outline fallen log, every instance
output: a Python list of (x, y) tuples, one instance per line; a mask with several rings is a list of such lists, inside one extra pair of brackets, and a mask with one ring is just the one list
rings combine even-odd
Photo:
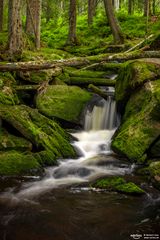
[(130, 60), (138, 59), (143, 58), (160, 58), (160, 51), (145, 51), (137, 50), (139, 51), (134, 51), (127, 53), (120, 53), (111, 55), (109, 54), (103, 54), (94, 56), (82, 57), (60, 60), (56, 60), (49, 62), (44, 61), (38, 62), (26, 62), (10, 63), (6, 63), (0, 64), (0, 71), (29, 71), (46, 69), (50, 69), (58, 67), (68, 66), (73, 67), (80, 67), (89, 65), (93, 63), (106, 62), (114, 62), (112, 61), (122, 62)]
[(86, 86), (90, 85), (88, 84), (93, 84), (97, 86), (115, 86), (116, 80), (107, 79), (103, 78), (89, 78), (75, 77), (71, 77), (69, 78), (65, 78), (67, 79), (63, 80), (66, 84), (71, 85)]
[(99, 88), (92, 84), (89, 84), (88, 88), (91, 90), (93, 91), (91, 92), (95, 92), (93, 93), (97, 94), (106, 100), (108, 99), (109, 94), (106, 93), (108, 92), (105, 92)]
[(40, 87), (40, 85), (18, 85), (20, 86), (16, 86), (15, 85), (14, 90), (19, 91), (23, 90), (26, 91), (38, 90)]

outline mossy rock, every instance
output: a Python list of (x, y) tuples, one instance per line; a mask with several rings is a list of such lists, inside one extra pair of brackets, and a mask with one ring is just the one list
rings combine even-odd
[(22, 80), (35, 83), (40, 84), (44, 82), (48, 82), (52, 80), (55, 77), (61, 74), (61, 68), (57, 68), (56, 72), (55, 69), (40, 70), (27, 72), (19, 72), (17, 73), (17, 77), (21, 79)]
[(13, 92), (12, 88), (5, 86), (1, 89), (0, 90), (0, 103), (3, 104), (8, 105), (12, 105), (19, 104), (19, 100), (17, 95)]
[(155, 161), (157, 162), (152, 162), (149, 166), (149, 170), (152, 182), (154, 186), (160, 190), (160, 161)]
[(129, 61), (124, 64), (123, 63), (123, 68), (121, 67), (118, 77), (116, 80), (116, 84), (115, 89), (116, 89), (115, 96), (117, 102), (126, 101), (127, 101), (130, 96), (136, 88), (142, 85), (143, 85), (143, 83), (149, 80), (153, 80), (157, 77), (160, 76), (160, 67), (153, 63), (148, 63), (143, 61), (137, 60), (133, 61)]
[(30, 150), (32, 149), (32, 143), (27, 140), (21, 137), (18, 137), (13, 135), (9, 133), (5, 130), (4, 129), (0, 129), (0, 151), (17, 150), (21, 151)]
[(160, 117), (160, 80), (152, 82), (147, 82), (143, 87), (133, 94), (131, 96), (127, 104), (125, 109), (125, 113), (122, 119), (122, 123), (120, 127), (114, 137), (112, 143), (112, 148), (113, 150), (126, 156), (130, 159), (139, 163), (144, 162), (147, 156), (146, 153), (152, 144), (160, 135), (160, 123), (159, 125)]
[(80, 119), (80, 116), (87, 102), (91, 99), (92, 95), (86, 91), (81, 89), (81, 88), (75, 86), (57, 85), (55, 86), (48, 86), (44, 92), (40, 93), (37, 97), (36, 101), (36, 105), (39, 111), (46, 116), (51, 117), (57, 117), (57, 118), (71, 122), (78, 123)]
[(15, 151), (8, 151), (6, 152), (0, 152), (0, 175), (10, 176), (14, 175), (14, 176), (27, 174), (28, 175), (42, 174), (42, 168), (36, 159), (37, 158), (34, 158), (33, 154), (29, 153), (23, 153)]
[(54, 159), (61, 157), (73, 157), (75, 156), (75, 152), (72, 146), (70, 145), (69, 140), (69, 135), (54, 121), (42, 115), (35, 109), (33, 109), (24, 105), (14, 106), (7, 106), (1, 105), (0, 108), (0, 114), (1, 118), (8, 122), (10, 124), (16, 129), (27, 139), (32, 142), (37, 149), (49, 151), (52, 153), (53, 160)]
[(131, 194), (143, 194), (144, 192), (144, 190), (143, 190), (135, 184), (131, 182), (128, 182), (128, 183), (121, 177), (108, 177), (110, 178), (106, 178), (98, 180), (93, 184), (93, 187), (105, 189), (111, 191), (117, 191), (122, 193)]

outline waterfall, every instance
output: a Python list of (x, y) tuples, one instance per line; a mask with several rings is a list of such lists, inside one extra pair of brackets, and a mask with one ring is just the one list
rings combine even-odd
[[(119, 122), (119, 119), (116, 108), (116, 103), (113, 97), (113, 93), (111, 92), (112, 94), (108, 96), (108, 99), (106, 100), (99, 98), (98, 100), (93, 107), (93, 108), (87, 110), (86, 115), (85, 113), (84, 129), (85, 131), (96, 130), (101, 130), (105, 129), (110, 130), (114, 129), (118, 126)], [(111, 90), (110, 88), (109, 90)]]
[(85, 118), (84, 129), (83, 131), (78, 131), (72, 134), (77, 140), (72, 143), (76, 150), (79, 154), (79, 158), (75, 159), (68, 159), (58, 160), (58, 166), (54, 167), (46, 168), (45, 172), (46, 174), (44, 178), (40, 181), (27, 183), (22, 185), (21, 189), (18, 193), (14, 193), (14, 189), (8, 192), (3, 195), (4, 198), (8, 197), (14, 199), (22, 199), (29, 198), (38, 194), (40, 194), (50, 190), (50, 189), (62, 187), (67, 185), (71, 185), (77, 183), (85, 183), (96, 179), (103, 176), (119, 175), (123, 175), (132, 171), (132, 169), (130, 165), (122, 162), (112, 156), (111, 157), (112, 151), (110, 146), (111, 144), (111, 139), (118, 125), (118, 116), (116, 110), (116, 104), (113, 96), (114, 88), (110, 88), (106, 91), (109, 95), (108, 99), (106, 100), (96, 96), (94, 100), (88, 107)]

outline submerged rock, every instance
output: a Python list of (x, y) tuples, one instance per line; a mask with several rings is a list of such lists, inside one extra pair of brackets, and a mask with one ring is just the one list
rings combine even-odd
[(39, 111), (46, 116), (51, 117), (57, 117), (57, 118), (71, 122), (78, 123), (80, 115), (86, 104), (91, 98), (92, 95), (86, 91), (81, 89), (81, 88), (74, 86), (60, 85), (57, 85), (53, 86), (49, 86), (42, 92), (38, 94), (36, 101), (36, 105)]

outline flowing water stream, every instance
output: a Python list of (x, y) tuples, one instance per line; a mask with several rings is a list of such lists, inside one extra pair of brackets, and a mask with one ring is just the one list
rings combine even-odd
[(119, 118), (116, 111), (116, 104), (113, 98), (113, 89), (111, 88), (107, 91), (111, 93), (107, 101), (97, 97), (88, 107), (85, 117), (84, 130), (71, 133), (77, 140), (72, 143), (79, 155), (78, 159), (67, 159), (58, 161), (58, 166), (46, 168), (44, 179), (33, 180), (23, 183), (16, 181), (10, 187), (3, 190), (0, 196), (0, 240), (51, 240), (77, 240), (81, 239), (102, 240), (122, 240), (133, 239), (132, 234), (143, 234), (147, 231), (158, 234), (159, 228), (159, 210), (157, 210), (159, 205), (159, 199), (158, 192), (156, 199), (150, 194), (140, 197), (133, 197), (114, 193), (98, 192), (91, 188), (85, 187), (85, 184), (103, 176), (122, 175), (127, 175), (131, 174), (135, 166), (118, 159), (110, 149), (111, 139), (119, 123)]

